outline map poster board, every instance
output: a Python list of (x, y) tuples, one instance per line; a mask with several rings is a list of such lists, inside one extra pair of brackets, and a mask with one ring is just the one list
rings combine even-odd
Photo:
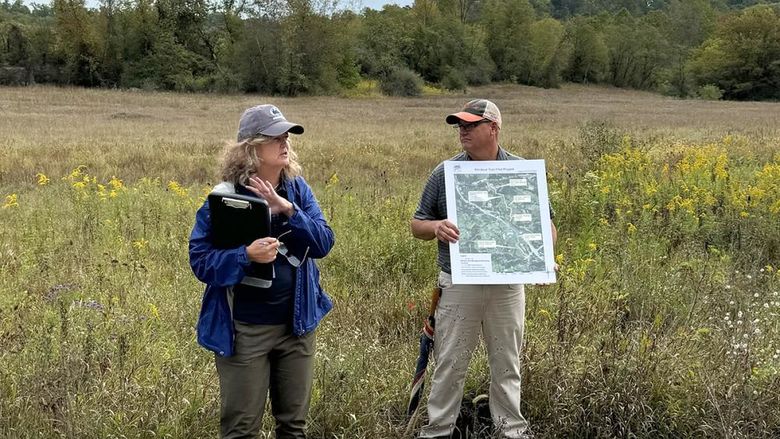
[(556, 282), (549, 202), (544, 160), (506, 160), (502, 161), (444, 161), (447, 208), (447, 218), (458, 227), (460, 232), (459, 241), (450, 245), (452, 278), (454, 284), (542, 284)]

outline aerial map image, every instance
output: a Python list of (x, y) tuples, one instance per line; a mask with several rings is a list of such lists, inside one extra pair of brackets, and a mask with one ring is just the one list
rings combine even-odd
[(541, 271), (545, 271), (545, 262), (537, 179), (537, 173), (490, 174), (468, 174), (454, 173), (454, 185), (457, 199), (456, 204), (458, 223), (460, 234), (460, 253), (487, 253), (492, 255), (492, 272), (497, 273), (511, 273)]

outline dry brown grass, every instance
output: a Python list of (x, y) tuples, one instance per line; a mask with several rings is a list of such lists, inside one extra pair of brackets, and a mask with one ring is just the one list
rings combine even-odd
[(86, 164), (93, 175), (104, 177), (116, 176), (132, 181), (145, 176), (191, 183), (213, 182), (214, 160), (225, 141), (232, 138), (242, 109), (261, 102), (275, 102), (290, 119), (302, 123), (308, 132), (294, 142), (310, 179), (320, 182), (334, 173), (350, 174), (363, 169), (369, 181), (384, 176), (418, 179), (436, 163), (459, 150), (455, 134), (443, 121), (443, 115), (456, 110), (471, 97), (484, 97), (494, 100), (502, 110), (505, 122), (501, 142), (509, 149), (528, 157), (546, 157), (554, 168), (572, 156), (580, 126), (590, 121), (605, 121), (620, 131), (651, 141), (701, 143), (718, 140), (729, 134), (747, 137), (753, 150), (775, 151), (780, 140), (780, 104), (678, 100), (643, 92), (601, 87), (568, 86), (552, 90), (509, 85), (473, 89), (469, 93), (413, 99), (380, 98), (348, 99), (335, 97), (289, 98), (259, 96), (200, 95), (41, 87), (1, 89), (0, 96), (0, 145), (4, 159), (0, 164), (0, 188), (31, 184), (37, 171), (57, 178), (68, 173), (75, 165)]

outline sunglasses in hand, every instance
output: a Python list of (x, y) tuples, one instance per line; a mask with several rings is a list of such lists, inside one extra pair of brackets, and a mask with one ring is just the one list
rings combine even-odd
[[(309, 248), (308, 245), (302, 259), (300, 259), (294, 255), (291, 254), (288, 248), (284, 242), (279, 241), (279, 245), (277, 249), (278, 254), (284, 256), (291, 265), (296, 268), (300, 267), (306, 259), (308, 254)], [(288, 230), (277, 236), (277, 240), (283, 236), (291, 232), (291, 230)]]

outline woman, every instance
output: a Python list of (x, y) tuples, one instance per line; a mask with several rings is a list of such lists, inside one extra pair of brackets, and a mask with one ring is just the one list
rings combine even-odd
[[(198, 325), (198, 342), (215, 353), (216, 366), (219, 377), (221, 402), (221, 434), (223, 438), (255, 437), (260, 429), (266, 396), (269, 392), (278, 439), (303, 438), (312, 387), (315, 340), (314, 331), (321, 319), (332, 308), (332, 303), (319, 284), (319, 271), (313, 260), (327, 255), (334, 243), (334, 237), (310, 188), (300, 175), (301, 169), (290, 146), (289, 133), (303, 134), (303, 126), (287, 121), (274, 105), (259, 105), (246, 110), (240, 119), (237, 142), (226, 149), (221, 168), (221, 182), (213, 191), (259, 196), (266, 200), (271, 211), (271, 236), (234, 249), (217, 249), (211, 245), (211, 226), (208, 201), (199, 209), (189, 243), (190, 263), (197, 278), (207, 284)], [(270, 283), (245, 275), (251, 262), (273, 263), (274, 277)]]

